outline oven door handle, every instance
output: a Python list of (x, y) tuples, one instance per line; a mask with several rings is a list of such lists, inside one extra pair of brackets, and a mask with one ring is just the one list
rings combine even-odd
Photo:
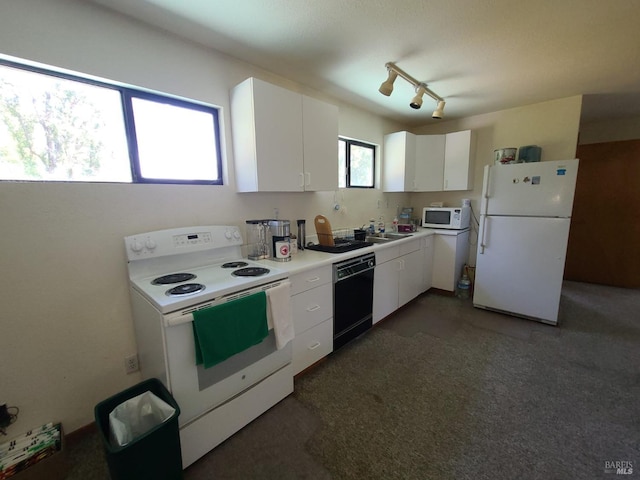
[(169, 327), (181, 325), (186, 323), (193, 322), (194, 318), (192, 313), (171, 317), (169, 316), (164, 318), (164, 323), (165, 327)]

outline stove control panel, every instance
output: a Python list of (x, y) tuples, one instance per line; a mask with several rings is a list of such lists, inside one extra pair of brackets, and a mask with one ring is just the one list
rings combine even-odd
[(215, 249), (226, 247), (242, 246), (243, 240), (238, 226), (204, 226), (202, 227), (191, 227), (163, 230), (130, 236), (125, 238), (128, 259), (133, 260), (158, 257), (169, 255)]
[(200, 245), (209, 244), (213, 243), (211, 232), (203, 232), (197, 233), (193, 233), (183, 234), (173, 236), (173, 242), (174, 246), (179, 247), (187, 245)]

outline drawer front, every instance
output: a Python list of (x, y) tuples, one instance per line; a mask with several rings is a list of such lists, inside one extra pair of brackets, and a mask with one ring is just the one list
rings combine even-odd
[(421, 244), (420, 239), (416, 239), (414, 240), (403, 243), (399, 245), (400, 253), (400, 255), (404, 255), (421, 249)]
[(296, 295), (291, 297), (294, 328), (296, 336), (315, 326), (328, 318), (333, 316), (333, 308), (332, 283), (328, 283), (319, 287)]
[(317, 268), (293, 275), (290, 277), (291, 287), (291, 295), (296, 295), (307, 290), (317, 287), (324, 284), (332, 282), (332, 268), (330, 264), (326, 266)]
[(375, 250), (376, 264), (381, 264), (391, 260), (399, 257), (400, 253), (399, 249), (397, 245), (393, 246), (385, 246)]
[(326, 356), (332, 352), (333, 338), (333, 319), (329, 318), (318, 325), (295, 337), (293, 341), (293, 347), (292, 360), (294, 375), (300, 372)]

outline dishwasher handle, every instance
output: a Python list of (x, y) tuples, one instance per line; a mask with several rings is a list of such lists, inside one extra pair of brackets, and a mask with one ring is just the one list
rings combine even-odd
[(375, 256), (370, 256), (357, 259), (353, 261), (349, 261), (339, 264), (334, 265), (334, 284), (357, 275), (373, 270), (375, 267)]

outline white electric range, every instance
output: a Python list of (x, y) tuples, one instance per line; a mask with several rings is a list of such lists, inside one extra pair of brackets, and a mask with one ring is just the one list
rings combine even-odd
[(143, 378), (159, 378), (171, 392), (180, 407), (179, 421), (183, 468), (189, 465), (293, 391), (293, 373), (291, 365), (291, 341), (282, 349), (277, 349), (271, 324), (268, 337), (262, 342), (208, 369), (196, 364), (192, 312), (273, 288), (288, 280), (286, 273), (269, 264), (253, 262), (242, 258), (243, 238), (237, 226), (199, 226), (156, 231), (125, 237), (130, 285), (130, 291), (140, 368)]

